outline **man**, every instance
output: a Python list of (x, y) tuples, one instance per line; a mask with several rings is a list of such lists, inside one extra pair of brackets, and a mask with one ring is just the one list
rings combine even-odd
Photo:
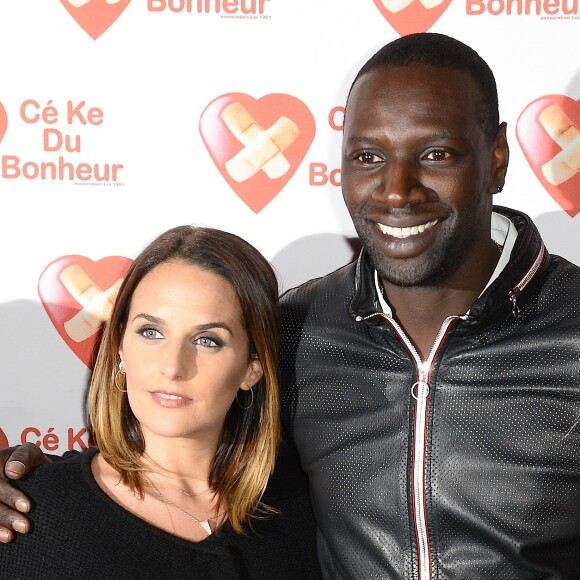
[[(530, 218), (516, 211), (493, 207), (493, 195), (503, 189), (509, 156), (505, 123), (499, 123), (496, 83), (488, 66), (472, 49), (447, 36), (427, 33), (403, 37), (385, 46), (364, 65), (352, 85), (345, 113), (342, 176), (344, 198), (364, 248), (357, 262), (287, 293), (283, 299), (282, 374), (284, 419), (287, 436), (294, 442), (309, 480), (318, 527), (319, 557), (325, 578), (514, 579), (580, 578), (580, 429), (575, 424), (580, 415), (580, 269), (559, 257), (548, 254)], [(23, 463), (31, 463), (23, 449)]]

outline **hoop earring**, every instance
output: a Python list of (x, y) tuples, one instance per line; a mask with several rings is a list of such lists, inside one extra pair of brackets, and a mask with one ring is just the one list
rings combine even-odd
[(122, 360), (119, 364), (118, 370), (116, 372), (114, 376), (114, 383), (116, 388), (122, 393), (127, 392), (126, 388), (124, 389), (119, 386), (119, 375), (125, 375), (125, 370), (123, 361)]
[(239, 389), (237, 393), (235, 398), (238, 405), (242, 410), (246, 410), (252, 407), (252, 406), (254, 402), (254, 397), (253, 388), (252, 388), (250, 389), (249, 389), (251, 396), (251, 398), (249, 404), (245, 406), (241, 404), (238, 398), (239, 393), (241, 389)]

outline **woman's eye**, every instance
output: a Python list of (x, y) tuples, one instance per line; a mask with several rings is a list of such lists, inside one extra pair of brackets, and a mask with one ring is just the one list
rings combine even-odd
[(381, 158), (377, 155), (371, 152), (364, 152), (356, 156), (356, 159), (360, 162), (364, 164), (373, 164), (381, 161)]
[(139, 331), (139, 335), (140, 333), (144, 338), (152, 340), (163, 338), (163, 337), (160, 332), (153, 328), (144, 328)]
[(205, 347), (216, 347), (220, 346), (215, 340), (208, 337), (199, 337), (201, 338), (197, 338), (195, 342), (199, 345)]

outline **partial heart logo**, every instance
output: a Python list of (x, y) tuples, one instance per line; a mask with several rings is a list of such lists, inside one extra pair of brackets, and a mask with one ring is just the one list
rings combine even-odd
[(0, 103), (0, 142), (1, 142), (6, 132), (8, 123), (6, 111), (1, 102)]
[(439, 18), (451, 3), (451, 0), (373, 0), (375, 4), (383, 16), (401, 37), (413, 33), (428, 31), (431, 27)]
[(5, 434), (1, 428), (0, 431), (0, 448), (4, 449), (10, 446), (7, 438)]
[(301, 100), (286, 94), (270, 94), (258, 99), (242, 93), (227, 93), (213, 100), (202, 113), (199, 127), (201, 136), (214, 163), (227, 183), (245, 204), (257, 214), (281, 191), (291, 178), (304, 158), (315, 136), (315, 121), (310, 111)]
[(95, 40), (105, 32), (117, 19), (125, 9), (131, 0), (60, 0), (61, 3), (81, 28)]
[(580, 211), (580, 101), (563, 95), (548, 95), (539, 98), (528, 105), (519, 116), (516, 126), (517, 139), (528, 162), (539, 181), (561, 208), (572, 217), (576, 216)]
[(48, 265), (41, 275), (38, 284), (38, 290), (41, 301), (50, 319), (64, 341), (79, 358), (91, 369), (95, 346), (99, 338), (102, 324), (108, 320), (121, 283), (133, 260), (125, 257), (110, 256), (95, 262), (83, 256), (70, 255), (59, 258)]

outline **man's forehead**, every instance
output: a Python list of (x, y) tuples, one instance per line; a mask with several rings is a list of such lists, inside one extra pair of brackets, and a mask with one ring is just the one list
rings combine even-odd
[(381, 67), (373, 69), (361, 75), (353, 85), (350, 96), (354, 93), (365, 89), (370, 86), (384, 86), (387, 91), (389, 85), (396, 83), (398, 86), (404, 84), (410, 87), (425, 85), (443, 85), (442, 80), (455, 80), (459, 83), (466, 83), (474, 87), (475, 83), (468, 71), (450, 67), (437, 67), (422, 65), (412, 65), (414, 66), (396, 67)]
[(400, 107), (407, 99), (441, 99), (445, 102), (450, 99), (456, 99), (462, 101), (477, 99), (478, 93), (476, 85), (469, 75), (464, 71), (447, 68), (420, 67), (374, 69), (361, 76), (353, 86), (346, 107), (346, 114), (355, 112), (362, 113), (374, 102), (380, 102), (381, 106), (388, 107), (391, 98), (396, 99), (393, 104)]

